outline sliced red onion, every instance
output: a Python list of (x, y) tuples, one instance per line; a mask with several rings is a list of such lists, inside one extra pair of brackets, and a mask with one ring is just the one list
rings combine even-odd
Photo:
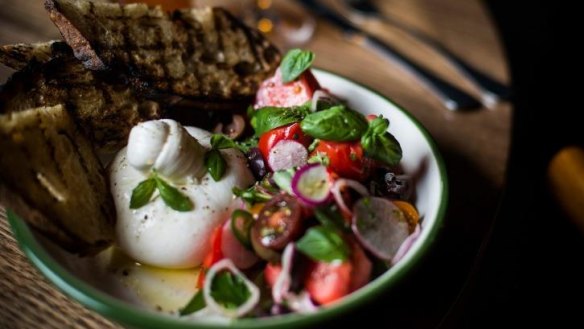
[(272, 295), (274, 302), (278, 305), (284, 303), (292, 310), (299, 313), (308, 313), (315, 312), (318, 308), (312, 301), (308, 293), (304, 290), (297, 294), (290, 291), (292, 284), (292, 267), (294, 262), (295, 252), (295, 247), (294, 243), (289, 243), (286, 247), (282, 255), (282, 268), (272, 289)]
[(272, 295), (273, 299), (276, 304), (281, 304), (288, 293), (289, 293), (292, 281), (291, 274), (291, 270), (293, 261), (294, 251), (294, 243), (289, 243), (284, 250), (282, 257), (282, 269), (276, 280), (272, 289)]
[(292, 190), (297, 197), (307, 205), (318, 206), (327, 202), (330, 198), (332, 186), (333, 184), (327, 168), (321, 164), (309, 164), (302, 167), (296, 172), (292, 179), (291, 186)]
[(400, 246), (398, 250), (392, 260), (392, 265), (394, 265), (402, 259), (407, 253), (408, 252), (419, 237), (421, 233), (421, 227), (418, 223), (415, 228), (414, 232), (409, 236), (406, 239)]
[(334, 198), (336, 203), (343, 212), (352, 216), (352, 212), (347, 206), (343, 198), (342, 197), (341, 192), (345, 187), (349, 187), (361, 194), (364, 197), (369, 196), (369, 192), (366, 187), (357, 181), (348, 179), (341, 178), (336, 180), (331, 189), (331, 192)]
[(287, 304), (290, 309), (298, 313), (312, 313), (317, 311), (318, 307), (314, 304), (307, 291), (304, 290), (297, 294), (291, 293), (291, 292), (287, 294), (286, 299)]
[(386, 199), (377, 197), (369, 197), (358, 200), (353, 209), (352, 228), (355, 235), (362, 245), (374, 255), (379, 258), (386, 261), (391, 261), (397, 253), (399, 248), (409, 235), (409, 227), (407, 219), (401, 210), (390, 201)]
[(326, 91), (322, 89), (321, 89), (314, 91), (313, 96), (311, 102), (311, 106), (310, 108), (311, 112), (316, 112), (318, 109), (318, 102), (320, 101), (324, 101), (329, 103), (332, 104), (338, 103), (338, 102), (331, 94)]
[[(207, 307), (215, 312), (231, 318), (238, 318), (248, 313), (258, 304), (260, 297), (260, 293), (259, 288), (245, 277), (245, 275), (238, 270), (233, 262), (229, 259), (225, 258), (214, 264), (207, 272), (203, 288), (203, 294)], [(211, 288), (213, 280), (217, 274), (222, 271), (228, 271), (235, 275), (239, 276), (249, 290), (250, 296), (247, 301), (236, 309), (227, 309), (218, 304), (211, 295)]]
[(252, 251), (246, 248), (237, 238), (234, 234), (231, 228), (231, 221), (227, 220), (223, 227), (222, 235), (221, 240), (221, 250), (223, 254), (226, 258), (231, 259), (236, 267), (240, 269), (247, 269), (251, 267), (256, 264), (259, 260), (256, 254)]
[(307, 164), (308, 153), (307, 149), (299, 142), (292, 140), (280, 140), (270, 151), (268, 157), (268, 164), (273, 172), (301, 166)]

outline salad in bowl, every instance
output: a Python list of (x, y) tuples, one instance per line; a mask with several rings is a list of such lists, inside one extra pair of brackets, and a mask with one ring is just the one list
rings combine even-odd
[[(143, 122), (132, 128), (127, 147), (120, 150), (108, 166), (109, 183), (117, 213), (115, 245), (91, 259), (83, 261), (50, 247), (64, 266), (102, 291), (170, 318), (195, 323), (244, 323), (252, 318), (269, 323), (273, 320), (324, 314), (376, 293), (382, 286), (387, 285), (420, 254), (436, 231), (444, 211), (446, 183), (440, 158), (428, 136), (408, 115), (371, 91), (330, 73), (309, 69), (311, 52), (295, 50), (287, 54), (275, 74), (263, 82), (247, 114), (250, 130), (235, 139), (221, 133), (213, 133), (168, 119)], [(403, 130), (390, 119), (417, 131)]]

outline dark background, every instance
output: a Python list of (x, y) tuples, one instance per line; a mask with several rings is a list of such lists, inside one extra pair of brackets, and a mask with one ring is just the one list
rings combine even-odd
[(515, 93), (512, 144), (508, 168), (506, 192), (488, 244), (475, 274), (447, 321), (445, 327), (482, 328), (543, 326), (560, 327), (584, 327), (584, 237), (574, 224), (568, 220), (556, 203), (546, 181), (546, 170), (551, 157), (566, 144), (584, 146), (582, 91), (582, 52), (576, 49), (582, 28), (577, 26), (581, 18), (575, 17), (578, 12), (575, 5), (568, 5), (564, 2), (523, 2), (519, 4), (503, 0), (485, 1), (499, 28), (509, 61), (513, 86)]

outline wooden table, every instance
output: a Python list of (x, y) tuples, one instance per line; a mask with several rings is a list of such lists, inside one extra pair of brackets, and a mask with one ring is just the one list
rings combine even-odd
[[(449, 112), (413, 79), (398, 68), (368, 51), (346, 42), (334, 27), (320, 23), (314, 38), (307, 46), (317, 54), (316, 66), (344, 75), (379, 91), (407, 109), (426, 126), (437, 142), (445, 158), (451, 182), (450, 202), (445, 229), (440, 240), (425, 264), (414, 273), (409, 281), (418, 291), (396, 302), (389, 296), (383, 298), (373, 307), (383, 309), (397, 305), (405, 316), (396, 322), (380, 319), (401, 327), (435, 327), (459, 292), (468, 274), (481, 242), (491, 224), (505, 180), (505, 170), (509, 147), (512, 108), (509, 104), (502, 104), (493, 109), (462, 113)], [(86, 309), (57, 290), (31, 266), (18, 247), (5, 220), (5, 213), (0, 208), (0, 328), (49, 328), (112, 328), (116, 326), (95, 313)], [(397, 17), (434, 37), (477, 67), (504, 82), (509, 82), (505, 59), (494, 28), (485, 9), (478, 0), (449, 0), (435, 1), (413, 0), (378, 1)], [(60, 37), (42, 8), (42, 1), (0, 0), (0, 44), (49, 40)], [(452, 82), (475, 94), (476, 90), (430, 50), (418, 44), (398, 31), (376, 24), (367, 24), (368, 28), (395, 44), (400, 49)], [(0, 68), (0, 83), (11, 74), (6, 68)], [(370, 309), (364, 314), (372, 314)]]

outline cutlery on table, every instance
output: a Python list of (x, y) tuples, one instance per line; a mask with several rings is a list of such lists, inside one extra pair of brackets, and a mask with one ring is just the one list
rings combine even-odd
[(453, 111), (462, 110), (476, 109), (482, 106), (478, 100), (464, 91), (435, 75), (401, 53), (388, 43), (364, 31), (357, 27), (347, 19), (317, 0), (297, 0), (307, 9), (317, 17), (324, 19), (341, 30), (348, 39), (374, 51), (396, 64), (416, 78), (424, 86), (442, 101), (443, 105), (448, 109)]
[(392, 26), (400, 30), (420, 42), (428, 46), (437, 52), (444, 58), (463, 76), (475, 84), (480, 89), (482, 102), (485, 106), (490, 107), (501, 101), (509, 98), (511, 93), (509, 88), (470, 65), (464, 60), (446, 48), (443, 44), (418, 30), (396, 19), (391, 15), (381, 11), (372, 0), (343, 0), (342, 2), (347, 8), (353, 18), (362, 19), (372, 19)]

